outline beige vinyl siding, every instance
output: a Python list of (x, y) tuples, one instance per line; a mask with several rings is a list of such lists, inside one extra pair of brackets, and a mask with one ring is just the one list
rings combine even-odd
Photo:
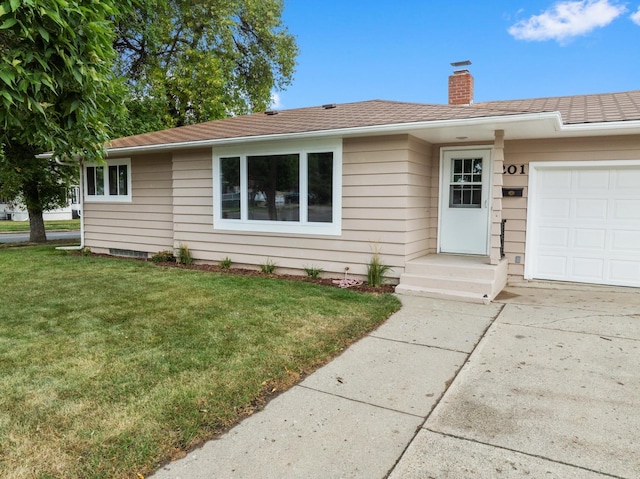
[(187, 150), (175, 152), (173, 156), (173, 213), (174, 247), (178, 249), (181, 243), (186, 243), (190, 249), (196, 247), (195, 239), (202, 241), (203, 236), (212, 240), (213, 227), (212, 180), (212, 154), (210, 148), (198, 150)]
[[(503, 198), (502, 218), (507, 220), (505, 231), (505, 253), (509, 262), (509, 275), (511, 280), (522, 280), (524, 273), (526, 230), (529, 166), (529, 162), (590, 161), (619, 160), (635, 160), (640, 159), (640, 135), (620, 137), (600, 137), (569, 139), (512, 141), (505, 141), (505, 166), (514, 165), (525, 165), (525, 174), (504, 175), (504, 187), (520, 187), (524, 189), (522, 198)], [(521, 256), (521, 262), (516, 265), (516, 256)]]
[(236, 265), (259, 265), (269, 259), (275, 262), (280, 270), (298, 270), (312, 266), (319, 267), (332, 276), (344, 274), (345, 267), (349, 267), (349, 274), (364, 275), (374, 249), (379, 248), (383, 262), (393, 267), (391, 277), (397, 278), (403, 271), (407, 255), (418, 256), (428, 249), (427, 240), (430, 197), (428, 186), (430, 182), (429, 145), (406, 135), (385, 137), (348, 139), (343, 141), (342, 210), (342, 235), (335, 236), (223, 231), (213, 229), (212, 150), (174, 152), (174, 169), (173, 178), (175, 247), (182, 243), (187, 243), (195, 259), (205, 261), (219, 261), (228, 256)]
[(431, 240), (437, 231), (430, 229), (430, 220), (433, 214), (433, 197), (431, 189), (431, 183), (433, 172), (432, 164), (433, 160), (431, 145), (413, 137), (409, 137), (408, 163), (409, 167), (408, 185), (406, 193), (408, 198), (407, 213), (407, 234), (405, 240), (406, 247), (405, 260), (410, 260), (435, 251), (435, 248), (431, 248)]
[(110, 248), (139, 251), (150, 253), (172, 248), (173, 244), (172, 183), (171, 184), (172, 169), (171, 156), (167, 154), (131, 156), (132, 198), (131, 203), (105, 202), (84, 202), (85, 245), (95, 250), (108, 252)]

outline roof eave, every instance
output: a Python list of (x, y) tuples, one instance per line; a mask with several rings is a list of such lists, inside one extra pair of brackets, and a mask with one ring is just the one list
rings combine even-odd
[(490, 126), (500, 129), (500, 127), (516, 121), (537, 122), (544, 122), (548, 126), (558, 131), (562, 126), (561, 118), (559, 112), (544, 112), (496, 116), (458, 119), (425, 121), (408, 123), (395, 123), (391, 124), (344, 128), (293, 133), (261, 135), (179, 142), (149, 145), (114, 148), (107, 148), (107, 155), (111, 156), (147, 152), (158, 152), (219, 146), (228, 146), (240, 143), (281, 140), (281, 141), (332, 137), (361, 136), (369, 136), (379, 134), (390, 134), (421, 130), (432, 130), (452, 128)]

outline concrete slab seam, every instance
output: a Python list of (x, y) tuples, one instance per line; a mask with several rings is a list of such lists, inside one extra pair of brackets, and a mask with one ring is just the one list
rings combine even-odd
[(452, 438), (463, 441), (482, 445), (502, 450), (507, 451), (542, 460), (590, 472), (615, 479), (631, 479), (621, 476), (613, 475), (609, 473), (592, 469), (574, 464), (549, 458), (541, 455), (524, 452), (519, 450), (506, 447), (472, 439), (452, 434), (445, 433), (425, 427), (422, 428), (422, 429), (441, 436)]
[(408, 448), (415, 439), (421, 429), (426, 429), (425, 426), (428, 420), (445, 396), (450, 387), (451, 387), (461, 371), (468, 362), (480, 344), (485, 338), (489, 331), (506, 307), (506, 304), (502, 303), (502, 307), (497, 312), (495, 316), (489, 323), (480, 336), (474, 347), (470, 353), (464, 353), (468, 355), (465, 360), (453, 375), (448, 385), (437, 400), (434, 403), (433, 407), (425, 417), (421, 426), (417, 428), (412, 439), (406, 446), (394, 464), (383, 478), (387, 479), (397, 466), (406, 453)]
[[(510, 304), (511, 305), (524, 306), (528, 307), (537, 306), (531, 303), (514, 301), (512, 298), (508, 300), (504, 300), (496, 301), (494, 302), (504, 305)], [(601, 309), (584, 307), (577, 305), (571, 304), (571, 309), (588, 312), (593, 312), (602, 313)], [(567, 305), (562, 305), (546, 304), (545, 307), (548, 308), (552, 308), (562, 310), (567, 310)], [(632, 315), (624, 315), (627, 316), (634, 316)]]
[[(297, 384), (296, 386), (306, 390), (315, 392), (338, 398), (350, 401), (356, 403), (362, 404), (373, 407), (379, 409), (401, 414), (413, 417), (421, 418), (425, 417), (421, 415), (408, 413), (400, 410), (382, 406), (350, 397), (337, 394), (325, 391), (300, 384)], [(419, 426), (417, 429), (419, 430), (423, 426)]]
[(468, 356), (470, 353), (465, 351), (457, 350), (459, 349), (447, 348), (433, 345), (418, 343), (414, 343), (407, 341), (403, 341), (395, 339), (388, 338), (381, 336), (377, 336), (374, 334), (369, 334), (369, 338), (370, 337), (381, 340), (414, 346), (420, 347), (424, 347), (432, 349), (463, 354)]
[[(640, 342), (640, 339), (630, 337), (610, 335), (604, 335), (600, 333), (596, 333), (585, 331), (578, 331), (555, 327), (556, 328), (542, 326), (556, 322), (566, 321), (566, 318), (546, 323), (530, 324), (523, 324), (508, 322), (500, 323), (509, 326), (515, 326), (525, 328), (540, 329), (552, 331), (557, 331), (567, 333), (578, 334), (590, 336), (595, 336), (607, 341), (618, 340), (625, 340), (637, 342)], [(587, 316), (580, 319), (590, 319), (599, 316)], [(609, 315), (601, 315), (604, 317), (611, 316)], [(629, 317), (633, 315), (625, 315)], [(625, 316), (624, 314), (619, 316)]]
[[(451, 309), (440, 306), (434, 306), (434, 307), (430, 309), (435, 312), (448, 313), (454, 312)], [(467, 316), (472, 316), (481, 319), (486, 319), (490, 317), (479, 314), (475, 314), (470, 312), (465, 312), (461, 314), (463, 314)], [(475, 303), (475, 304), (480, 307), (487, 306), (481, 303)], [(450, 301), (454, 303), (457, 301), (455, 300), (448, 300), (446, 301)], [(500, 302), (493, 302), (496, 304), (503, 304)]]

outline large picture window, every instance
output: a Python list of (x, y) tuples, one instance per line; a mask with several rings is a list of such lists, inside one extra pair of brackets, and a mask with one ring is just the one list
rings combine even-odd
[(332, 142), (328, 145), (316, 145), (297, 148), (293, 151), (267, 152), (258, 148), (238, 154), (226, 154), (218, 149), (214, 159), (214, 228), (229, 230), (281, 232), (319, 234), (340, 234), (340, 211), (336, 207), (341, 201), (335, 195), (340, 191), (341, 151), (339, 144)]
[(109, 160), (106, 165), (88, 165), (84, 167), (85, 185), (85, 201), (131, 201), (131, 172), (130, 159)]

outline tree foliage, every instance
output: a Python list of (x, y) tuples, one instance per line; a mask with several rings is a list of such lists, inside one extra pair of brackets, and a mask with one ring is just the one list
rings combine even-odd
[(281, 90), (291, 82), (298, 48), (293, 37), (282, 24), (281, 17), (283, 7), (282, 0), (139, 0), (135, 9), (117, 23), (117, 37), (114, 45), (118, 54), (116, 73), (126, 79), (130, 92), (126, 105), (131, 113), (120, 122), (120, 134), (131, 134), (194, 123), (266, 109), (270, 105), (272, 90)]
[(28, 208), (31, 221), (31, 240), (45, 241), (42, 213), (43, 209), (63, 203), (72, 173), (49, 161), (34, 158), (35, 154), (50, 150), (54, 157), (70, 159), (79, 155), (89, 161), (100, 160), (103, 155), (103, 144), (109, 137), (108, 119), (110, 110), (118, 106), (114, 99), (119, 91), (112, 69), (115, 56), (113, 48), (114, 35), (112, 21), (128, 3), (121, 0), (96, 1), (90, 0), (11, 0), (0, 2), (0, 143), (3, 153), (0, 157), (0, 183), (3, 195), (12, 198), (19, 196)]
[(45, 240), (42, 211), (65, 204), (67, 190), (76, 173), (50, 160), (34, 158), (39, 153), (49, 150), (54, 158), (71, 159), (80, 157), (87, 161), (99, 161), (104, 155), (103, 145), (111, 138), (267, 109), (273, 91), (286, 87), (292, 79), (297, 51), (295, 41), (282, 24), (283, 0), (0, 0), (0, 196), (22, 199), (29, 211), (32, 240)]

